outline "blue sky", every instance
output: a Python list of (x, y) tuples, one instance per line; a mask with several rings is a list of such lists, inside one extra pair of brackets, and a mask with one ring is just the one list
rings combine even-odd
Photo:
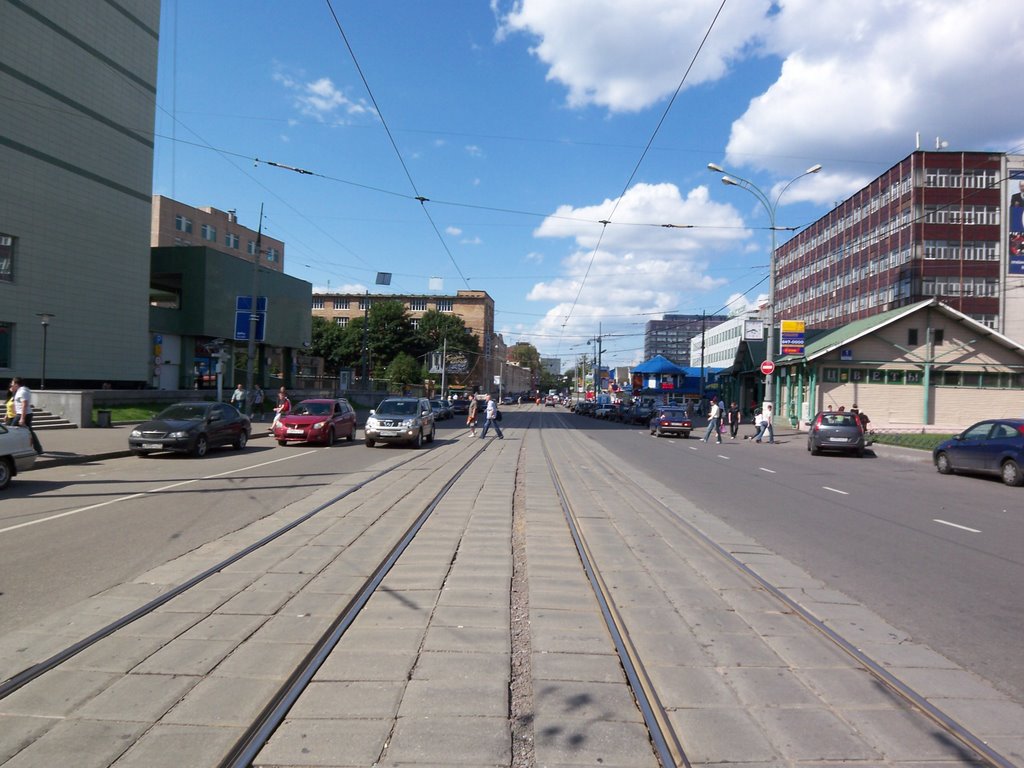
[[(775, 197), (784, 184), (816, 163), (824, 169), (791, 185), (778, 204), (776, 222), (787, 227), (805, 226), (915, 149), (946, 141), (950, 150), (1023, 151), (1024, 103), (1020, 98), (1024, 37), (1018, 3), (1010, 0), (789, 0), (772, 4), (763, 0), (399, 0), (372, 3), (332, 0), (162, 0), (154, 191), (195, 206), (237, 210), (242, 224), (255, 228), (264, 205), (263, 231), (286, 242), (285, 271), (323, 290), (448, 294), (466, 288), (486, 290), (495, 300), (497, 329), (509, 345), (524, 340), (568, 366), (600, 332), (607, 365), (642, 362), (644, 323), (668, 313), (728, 313), (756, 303), (768, 293), (768, 215), (750, 192), (724, 185), (706, 166), (716, 162)], [(393, 273), (390, 289), (373, 285), (378, 271)], [(310, 171), (302, 174), (269, 165), (267, 161)], [(431, 278), (443, 279), (442, 291), (430, 290)]]

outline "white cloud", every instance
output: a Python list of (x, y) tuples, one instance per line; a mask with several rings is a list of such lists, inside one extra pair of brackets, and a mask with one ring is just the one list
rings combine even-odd
[(460, 228), (453, 226), (448, 226), (445, 230), (446, 233), (454, 237), (460, 236), (462, 234), (462, 230)]
[[(547, 79), (565, 85), (570, 106), (577, 107), (594, 104), (616, 112), (641, 110), (673, 93), (693, 59), (721, 3), (717, 0), (631, 0), (627, 4), (618, 0), (520, 0), (507, 15), (499, 16), (499, 41), (515, 33), (527, 33), (537, 41), (530, 51), (548, 67)], [(723, 77), (730, 61), (740, 54), (763, 25), (771, 4), (768, 0), (746, 0), (742, 3), (726, 4), (685, 82), (688, 88)]]
[[(732, 205), (712, 202), (704, 185), (693, 189), (684, 199), (674, 184), (637, 184), (616, 204), (611, 200), (585, 207), (562, 206), (535, 230), (536, 237), (573, 239), (575, 247), (562, 261), (563, 277), (537, 283), (527, 294), (529, 300), (556, 303), (539, 324), (538, 333), (550, 335), (564, 332), (589, 333), (601, 317), (640, 317), (640, 333), (645, 320), (660, 313), (678, 311), (681, 305), (701, 304), (703, 295), (728, 283), (728, 278), (713, 275), (716, 264), (725, 261), (739, 239), (749, 235)], [(663, 223), (696, 225), (692, 228), (662, 228)], [(605, 228), (597, 221), (611, 217), (615, 208), (613, 223)]]
[(465, 145), (465, 151), (469, 156), (479, 158), (484, 156), (481, 148), (477, 145)]
[(350, 117), (376, 113), (365, 100), (351, 101), (327, 76), (305, 82), (282, 71), (277, 71), (272, 76), (273, 80), (285, 87), (292, 95), (293, 101), (300, 113), (321, 122), (339, 122), (339, 115)]

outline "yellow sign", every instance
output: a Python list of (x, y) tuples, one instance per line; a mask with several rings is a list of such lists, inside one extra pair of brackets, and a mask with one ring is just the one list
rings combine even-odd
[(805, 332), (805, 321), (781, 320), (781, 333), (804, 334)]

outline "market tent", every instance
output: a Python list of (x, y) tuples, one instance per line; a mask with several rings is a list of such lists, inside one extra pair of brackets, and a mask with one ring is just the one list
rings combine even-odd
[(661, 355), (657, 355), (652, 358), (636, 366), (632, 370), (633, 373), (653, 374), (676, 374), (687, 375), (688, 369), (677, 365)]

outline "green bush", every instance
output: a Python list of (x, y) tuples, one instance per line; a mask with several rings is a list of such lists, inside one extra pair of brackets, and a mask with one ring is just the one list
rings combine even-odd
[(931, 452), (935, 446), (953, 436), (949, 434), (894, 433), (877, 433), (872, 437), (875, 444), (891, 445), (922, 450)]

